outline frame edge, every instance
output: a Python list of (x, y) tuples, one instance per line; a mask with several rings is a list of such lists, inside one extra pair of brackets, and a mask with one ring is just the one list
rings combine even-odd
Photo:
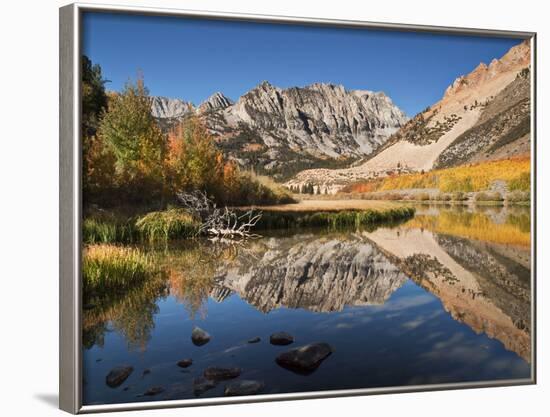
[(315, 391), (309, 395), (301, 393), (287, 394), (270, 398), (245, 398), (229, 400), (222, 398), (217, 401), (200, 400), (197, 404), (184, 400), (172, 400), (169, 405), (163, 402), (110, 404), (95, 406), (82, 405), (81, 386), (81, 362), (80, 311), (81, 305), (80, 266), (81, 250), (80, 229), (81, 198), (80, 183), (80, 96), (79, 82), (80, 72), (80, 13), (85, 12), (105, 12), (184, 17), (234, 21), (254, 21), (266, 23), (315, 25), (333, 27), (366, 27), (392, 31), (396, 30), (429, 33), (448, 32), (452, 34), (490, 37), (503, 36), (531, 40), (533, 59), (533, 111), (534, 127), (532, 133), (533, 211), (534, 237), (533, 241), (532, 302), (533, 313), (532, 320), (536, 322), (536, 168), (536, 88), (537, 62), (536, 58), (537, 32), (526, 32), (438, 26), (284, 16), (205, 11), (167, 8), (142, 7), (127, 5), (113, 5), (77, 2), (59, 8), (59, 141), (59, 288), (59, 408), (71, 414), (175, 408), (181, 407), (223, 405), (278, 401), (300, 400), (417, 392), (475, 388), (533, 385), (537, 383), (536, 330), (532, 334), (532, 371), (530, 379), (492, 384), (446, 384), (423, 387), (406, 387), (402, 389), (352, 390), (342, 393)]
[(78, 245), (75, 239), (76, 225), (74, 220), (77, 208), (75, 204), (75, 183), (77, 176), (74, 157), (75, 145), (76, 114), (75, 87), (75, 63), (77, 59), (74, 51), (78, 41), (74, 35), (76, 26), (76, 6), (72, 4), (59, 8), (59, 141), (59, 332), (59, 408), (74, 415), (79, 411), (80, 405), (79, 401), (80, 397), (78, 376), (78, 347), (75, 343), (78, 337), (79, 320), (77, 295), (78, 287), (75, 275), (78, 257), (75, 257)]

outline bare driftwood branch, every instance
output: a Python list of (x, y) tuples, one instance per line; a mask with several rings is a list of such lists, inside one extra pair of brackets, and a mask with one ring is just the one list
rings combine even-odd
[(189, 193), (181, 192), (175, 193), (179, 201), (190, 213), (192, 215), (201, 220), (204, 220), (216, 207), (212, 201), (204, 192), (200, 191), (196, 191)]
[(200, 191), (190, 193), (178, 192), (177, 197), (180, 202), (190, 213), (201, 221), (199, 232), (213, 237), (229, 239), (242, 239), (260, 237), (259, 235), (252, 233), (252, 229), (262, 217), (262, 213), (252, 209), (240, 215), (235, 211), (226, 207), (222, 208), (218, 208), (206, 194)]

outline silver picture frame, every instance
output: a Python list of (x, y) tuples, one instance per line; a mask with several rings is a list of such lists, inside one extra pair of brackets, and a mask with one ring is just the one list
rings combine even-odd
[[(416, 25), (284, 16), (275, 16), (219, 12), (75, 3), (59, 8), (60, 127), (59, 168), (59, 268), (60, 272), (59, 281), (59, 408), (72, 414), (114, 411), (134, 410), (290, 400), (442, 390), (536, 384), (537, 357), (536, 352), (536, 185), (536, 74), (536, 32), (527, 32)], [(531, 60), (532, 75), (531, 92), (531, 130), (532, 134), (531, 159), (532, 163), (531, 196), (531, 322), (531, 378), (469, 383), (452, 383), (361, 389), (262, 395), (228, 398), (159, 401), (102, 405), (82, 405), (81, 282), (81, 254), (82, 250), (81, 227), (82, 214), (80, 118), (81, 114), (80, 91), (80, 66), (82, 32), (81, 25), (82, 14), (87, 12), (100, 12), (210, 19), (233, 21), (248, 21), (291, 25), (293, 24), (349, 28), (371, 28), (390, 31), (394, 30), (415, 32), (457, 34), (490, 37), (504, 37), (530, 40), (532, 49)]]

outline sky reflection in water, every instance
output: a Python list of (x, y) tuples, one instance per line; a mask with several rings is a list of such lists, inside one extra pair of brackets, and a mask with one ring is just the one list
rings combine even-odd
[[(379, 228), (372, 232), (358, 231), (323, 233), (309, 231), (266, 237), (239, 248), (220, 250), (205, 244), (169, 249), (167, 278), (137, 290), (122, 299), (114, 299), (84, 313), (84, 404), (99, 404), (138, 401), (194, 398), (192, 382), (207, 366), (232, 365), (242, 368), (241, 379), (262, 380), (265, 384), (264, 393), (278, 393), (524, 378), (530, 377), (530, 283), (528, 210), (504, 214), (497, 210), (473, 213), (461, 210), (442, 211), (425, 208), (412, 221), (394, 228)], [(300, 375), (277, 366), (274, 358), (284, 350), (311, 342), (327, 342), (336, 350), (309, 376)], [(105, 377), (112, 367), (122, 364), (132, 365), (135, 369), (126, 382), (116, 389), (106, 387)], [(190, 333), (195, 324), (212, 334), (212, 340), (201, 348), (191, 344)], [(288, 346), (269, 345), (269, 334), (284, 330), (295, 336), (295, 344)], [(204, 288), (188, 287), (188, 274), (206, 275)], [(152, 386), (162, 386), (165, 391), (155, 397), (139, 396)], [(200, 397), (223, 396), (224, 382)], [(190, 368), (180, 369), (175, 363), (189, 356), (194, 362)], [(247, 340), (256, 336), (262, 337), (260, 343), (248, 345)], [(480, 241), (480, 230), (487, 239)]]

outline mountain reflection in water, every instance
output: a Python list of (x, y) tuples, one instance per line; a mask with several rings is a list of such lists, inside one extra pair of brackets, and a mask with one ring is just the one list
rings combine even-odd
[[(105, 389), (103, 381), (109, 366), (137, 361), (153, 371), (149, 377), (158, 385), (168, 384), (174, 388), (156, 399), (193, 398), (190, 381), (207, 366), (229, 362), (250, 370), (251, 376), (265, 381), (269, 392), (293, 392), (304, 390), (343, 389), (412, 384), (529, 378), (531, 354), (530, 219), (528, 210), (469, 210), (426, 207), (418, 210), (414, 219), (395, 227), (381, 227), (373, 231), (355, 230), (338, 231), (300, 230), (273, 233), (260, 239), (231, 245), (202, 241), (188, 241), (162, 249), (149, 249), (162, 267), (162, 275), (121, 296), (113, 295), (109, 299), (85, 300), (90, 306), (83, 313), (86, 385), (84, 390), (86, 403), (103, 403), (138, 400), (126, 392)], [(300, 344), (323, 340), (334, 346), (335, 352), (315, 373), (306, 377), (287, 374), (276, 366), (268, 339), (271, 333), (282, 330), (292, 332)], [(193, 324), (203, 327), (213, 335), (212, 342), (200, 348), (191, 345), (189, 338)], [(185, 356), (193, 356), (194, 364), (185, 380), (173, 364)], [(255, 336), (262, 336), (254, 355), (245, 341)], [(203, 394), (213, 396), (224, 395), (221, 387)], [(102, 358), (115, 357), (103, 365)]]

